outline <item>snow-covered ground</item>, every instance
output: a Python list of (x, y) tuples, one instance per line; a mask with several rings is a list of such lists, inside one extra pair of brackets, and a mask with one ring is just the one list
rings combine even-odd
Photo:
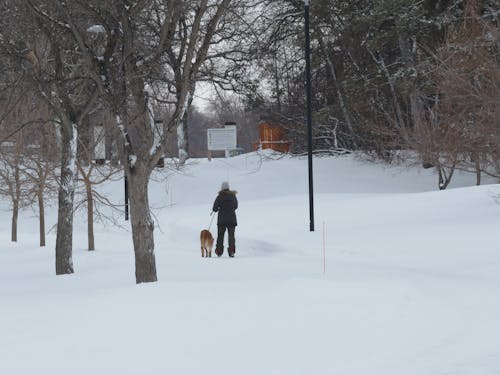
[[(150, 191), (157, 227), (155, 231), (158, 283), (135, 285), (131, 236), (127, 229), (96, 225), (96, 252), (86, 252), (86, 225), (81, 214), (76, 217), (74, 247), (75, 275), (54, 276), (54, 232), (49, 233), (47, 248), (38, 248), (37, 219), (29, 209), (21, 214), (18, 244), (10, 243), (10, 215), (4, 200), (0, 217), (0, 374), (89, 375), (93, 374), (292, 375), (296, 374), (331, 375), (499, 375), (500, 371), (500, 209), (500, 185), (473, 186), (473, 175), (458, 175), (449, 190), (436, 192), (437, 176), (430, 170), (390, 167), (363, 162), (351, 156), (314, 159), (316, 232), (309, 232), (307, 159), (283, 157), (274, 159), (253, 153), (227, 159), (193, 160), (180, 175), (164, 170), (156, 174)], [(209, 226), (212, 202), (222, 181), (227, 179), (239, 197), (236, 258), (200, 258), (199, 231)], [(123, 196), (121, 180), (103, 187), (118, 200)], [(51, 206), (47, 220), (50, 226), (55, 224), (57, 207)]]

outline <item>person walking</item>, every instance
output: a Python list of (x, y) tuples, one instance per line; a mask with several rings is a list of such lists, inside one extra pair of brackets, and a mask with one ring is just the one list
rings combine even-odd
[(228, 182), (222, 182), (220, 190), (213, 204), (213, 212), (218, 212), (217, 224), (218, 229), (215, 253), (219, 257), (223, 254), (224, 236), (227, 228), (228, 234), (228, 255), (233, 258), (235, 254), (235, 227), (237, 226), (237, 222), (235, 210), (238, 208), (238, 201), (236, 197), (236, 191), (231, 191)]

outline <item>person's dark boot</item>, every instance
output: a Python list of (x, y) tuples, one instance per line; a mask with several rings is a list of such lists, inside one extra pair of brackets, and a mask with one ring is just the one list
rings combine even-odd
[(223, 254), (223, 248), (216, 248), (215, 250), (215, 254), (219, 257)]
[(234, 257), (235, 253), (235, 247), (229, 247), (228, 250), (229, 257)]

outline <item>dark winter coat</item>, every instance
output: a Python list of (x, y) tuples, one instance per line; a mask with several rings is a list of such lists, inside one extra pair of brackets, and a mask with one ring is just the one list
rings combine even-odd
[(220, 225), (229, 227), (233, 226), (237, 226), (237, 221), (235, 211), (238, 207), (238, 202), (236, 196), (236, 192), (228, 190), (223, 190), (219, 192), (219, 193), (213, 204), (213, 211), (218, 212), (218, 216), (217, 225)]

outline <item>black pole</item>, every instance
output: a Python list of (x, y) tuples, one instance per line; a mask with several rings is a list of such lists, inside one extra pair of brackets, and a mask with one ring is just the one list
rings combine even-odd
[(305, 49), (306, 71), (306, 80), (307, 102), (307, 126), (308, 148), (308, 166), (309, 188), (309, 202), (310, 224), (310, 231), (314, 231), (314, 213), (313, 190), (313, 173), (312, 150), (312, 125), (311, 94), (311, 73), (310, 50), (309, 20), (309, 0), (304, 0), (305, 8), (304, 6), (305, 14)]
[(128, 221), (129, 219), (129, 201), (128, 184), (128, 180), (125, 171), (124, 182), (125, 200), (125, 220)]

